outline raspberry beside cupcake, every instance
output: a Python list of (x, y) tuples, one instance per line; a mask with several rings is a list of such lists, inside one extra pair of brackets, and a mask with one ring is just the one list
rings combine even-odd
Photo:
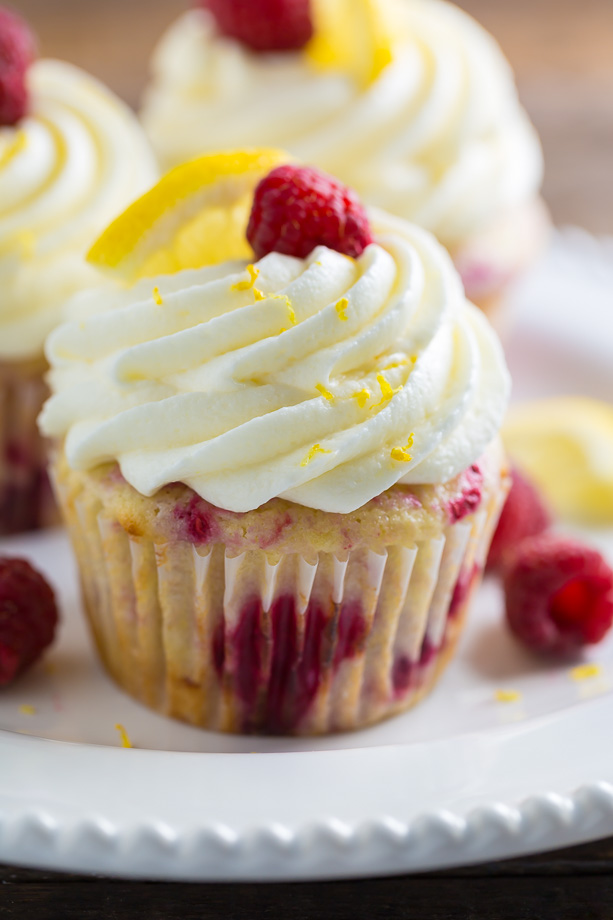
[[(42, 430), (57, 441), (54, 477), (79, 561), (87, 611), (103, 661), (120, 685), (152, 707), (206, 728), (234, 731), (310, 734), (361, 727), (409, 707), (429, 690), (452, 653), (483, 565), (507, 486), (506, 466), (497, 435), (508, 397), (508, 378), (499, 344), (483, 316), (467, 303), (448, 255), (426, 232), (378, 212), (360, 237), (356, 257), (343, 256), (342, 219), (336, 239), (329, 237), (331, 214), (362, 206), (348, 193), (337, 197), (338, 185), (301, 167), (284, 167), (285, 181), (304, 192), (305, 222), (314, 249), (305, 257), (277, 251), (293, 212), (275, 194), (273, 214), (265, 191), (275, 184), (275, 171), (258, 188), (249, 234), (251, 240), (266, 223), (273, 249), (254, 263), (239, 260), (142, 279), (129, 289), (104, 287), (81, 299), (81, 317), (55, 331), (48, 344), (53, 394), (42, 415)], [(317, 221), (307, 206), (316, 199), (325, 245), (317, 244)], [(319, 198), (308, 194), (308, 182), (317, 183)], [(175, 193), (180, 173), (168, 177)]]

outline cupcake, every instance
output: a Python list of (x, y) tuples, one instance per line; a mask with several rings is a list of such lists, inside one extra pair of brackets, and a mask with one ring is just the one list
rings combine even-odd
[(341, 178), (371, 204), (428, 229), (446, 246), (459, 270), (469, 299), (487, 312), (493, 311), (515, 278), (536, 258), (547, 238), (549, 219), (539, 194), (543, 164), (539, 140), (518, 99), (512, 72), (498, 45), (471, 17), (450, 3), (434, 0), (204, 0), (181, 16), (162, 39), (153, 57), (151, 82), (141, 118), (164, 165), (171, 166), (205, 152), (250, 143), (280, 145), (305, 162), (313, 163)]
[[(160, 712), (208, 729), (232, 732), (308, 735), (361, 728), (411, 707), (431, 689), (455, 649), (507, 489), (508, 472), (498, 436), (510, 382), (499, 343), (483, 314), (468, 303), (449, 255), (428, 232), (379, 211), (365, 212), (356, 195), (326, 174), (296, 165), (276, 166), (247, 196), (253, 209), (244, 211), (246, 185), (255, 178), (243, 168), (259, 156), (253, 152), (207, 157), (178, 168), (116, 222), (91, 252), (96, 261), (131, 279), (157, 265), (176, 265), (176, 271), (93, 291), (73, 304), (74, 318), (53, 332), (47, 346), (52, 394), (41, 416), (42, 431), (54, 441), (53, 478), (77, 556), (87, 614), (101, 658), (112, 677), (133, 696)], [(225, 227), (235, 222), (237, 255), (244, 252), (245, 225), (253, 256), (212, 263), (220, 241), (201, 234), (206, 209), (227, 210)], [(202, 247), (188, 246), (189, 224), (204, 200), (193, 227)]]
[(46, 480), (43, 446), (35, 423), (46, 395), (44, 339), (59, 321), (64, 301), (77, 290), (94, 284), (98, 276), (83, 257), (94, 239), (115, 215), (156, 179), (153, 155), (136, 119), (120, 101), (93, 79), (69, 64), (51, 60), (32, 61), (33, 41), (23, 22), (0, 6), (0, 277), (2, 284), (0, 299), (0, 534), (37, 527), (53, 519), (53, 506)]

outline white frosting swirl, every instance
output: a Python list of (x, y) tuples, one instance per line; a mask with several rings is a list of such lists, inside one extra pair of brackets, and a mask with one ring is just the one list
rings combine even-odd
[[(321, 246), (306, 261), (274, 253), (257, 262), (257, 293), (249, 285), (244, 261), (143, 281), (130, 290), (98, 289), (80, 296), (74, 303), (75, 319), (54, 331), (47, 345), (53, 395), (42, 412), (41, 425), (44, 434), (65, 440), (67, 458), (73, 469), (88, 469), (116, 459), (126, 480), (146, 496), (172, 481), (184, 482), (217, 507), (246, 512), (277, 496), (323, 511), (349, 513), (396, 483), (444, 483), (473, 463), (497, 434), (507, 402), (510, 383), (500, 345), (484, 317), (465, 300), (457, 274), (445, 250), (426, 232), (380, 213), (372, 213), (376, 242), (356, 261)], [(406, 448), (412, 459), (393, 459), (394, 448)]]
[(98, 82), (71, 65), (44, 59), (33, 64), (29, 71), (30, 113), (16, 127), (0, 127), (0, 359), (18, 359), (42, 354), (44, 339), (60, 319), (63, 302), (77, 290), (95, 284), (97, 273), (83, 261), (86, 251), (108, 222), (156, 180), (157, 171), (147, 141), (132, 112)]
[(326, 169), (356, 189), (365, 201), (427, 228), (451, 249), (511, 209), (522, 206), (537, 194), (542, 178), (542, 154), (537, 135), (520, 105), (509, 65), (493, 38), (469, 16), (444, 0), (407, 0), (398, 7), (400, 37), (393, 61), (366, 90), (347, 75), (316, 70), (305, 53), (258, 55), (216, 33), (212, 19), (201, 9), (184, 14), (162, 39), (153, 61), (154, 78), (146, 99), (142, 120), (156, 148), (169, 165), (207, 151), (253, 144), (284, 147), (301, 160)]

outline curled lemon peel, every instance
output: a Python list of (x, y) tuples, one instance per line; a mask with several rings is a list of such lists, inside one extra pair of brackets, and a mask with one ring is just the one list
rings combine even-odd
[(132, 748), (133, 746), (125, 728), (122, 724), (118, 723), (114, 726), (119, 733), (122, 747), (128, 749)]
[(306, 49), (306, 56), (314, 68), (325, 71), (332, 70), (344, 72), (353, 78), (361, 87), (366, 88), (375, 81), (392, 61), (401, 19), (392, 0), (312, 0), (313, 17), (315, 26), (314, 34)]
[(335, 306), (336, 311), (340, 320), (343, 321), (348, 321), (348, 316), (347, 318), (346, 312), (349, 302), (347, 298), (341, 298)]
[(413, 458), (410, 451), (414, 443), (414, 433), (410, 433), (407, 443), (404, 447), (396, 447), (391, 450), (391, 456), (393, 460), (400, 462), (410, 462)]
[(163, 299), (160, 293), (159, 287), (155, 286), (153, 289), (153, 294), (154, 302), (159, 306), (163, 305)]
[(306, 467), (313, 459), (317, 454), (328, 454), (332, 453), (332, 451), (322, 448), (320, 444), (316, 443), (311, 448), (306, 456), (301, 463), (301, 467)]
[(315, 388), (321, 395), (323, 397), (329, 402), (333, 402), (335, 398), (331, 392), (325, 388), (323, 384), (316, 384)]
[(90, 249), (86, 259), (100, 270), (114, 273), (127, 282), (221, 263), (230, 259), (248, 259), (252, 252), (246, 239), (246, 229), (253, 200), (253, 192), (259, 181), (274, 168), (292, 159), (285, 152), (270, 148), (227, 151), (202, 156), (174, 168), (144, 195), (126, 209), (104, 232)]

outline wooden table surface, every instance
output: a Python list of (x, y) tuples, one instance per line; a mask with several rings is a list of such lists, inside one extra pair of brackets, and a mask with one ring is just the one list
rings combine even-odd
[[(613, 916), (613, 839), (559, 853), (426, 876), (318, 884), (228, 886), (122, 882), (0, 867), (0, 918), (10, 920), (70, 920), (74, 918), (108, 918), (114, 920), (144, 916), (151, 920), (210, 920), (217, 917), (286, 920), (344, 920), (410, 918), (429, 920), (610, 920)], [(557, 223), (579, 223), (593, 232), (613, 234), (613, 0), (464, 0), (459, 4), (479, 18), (500, 41), (516, 71), (522, 98), (542, 136), (547, 164), (545, 194)], [(72, 60), (95, 73), (136, 106), (145, 80), (148, 55), (160, 31), (187, 5), (186, 0), (11, 0), (13, 6), (29, 18), (38, 32), (42, 53)]]

